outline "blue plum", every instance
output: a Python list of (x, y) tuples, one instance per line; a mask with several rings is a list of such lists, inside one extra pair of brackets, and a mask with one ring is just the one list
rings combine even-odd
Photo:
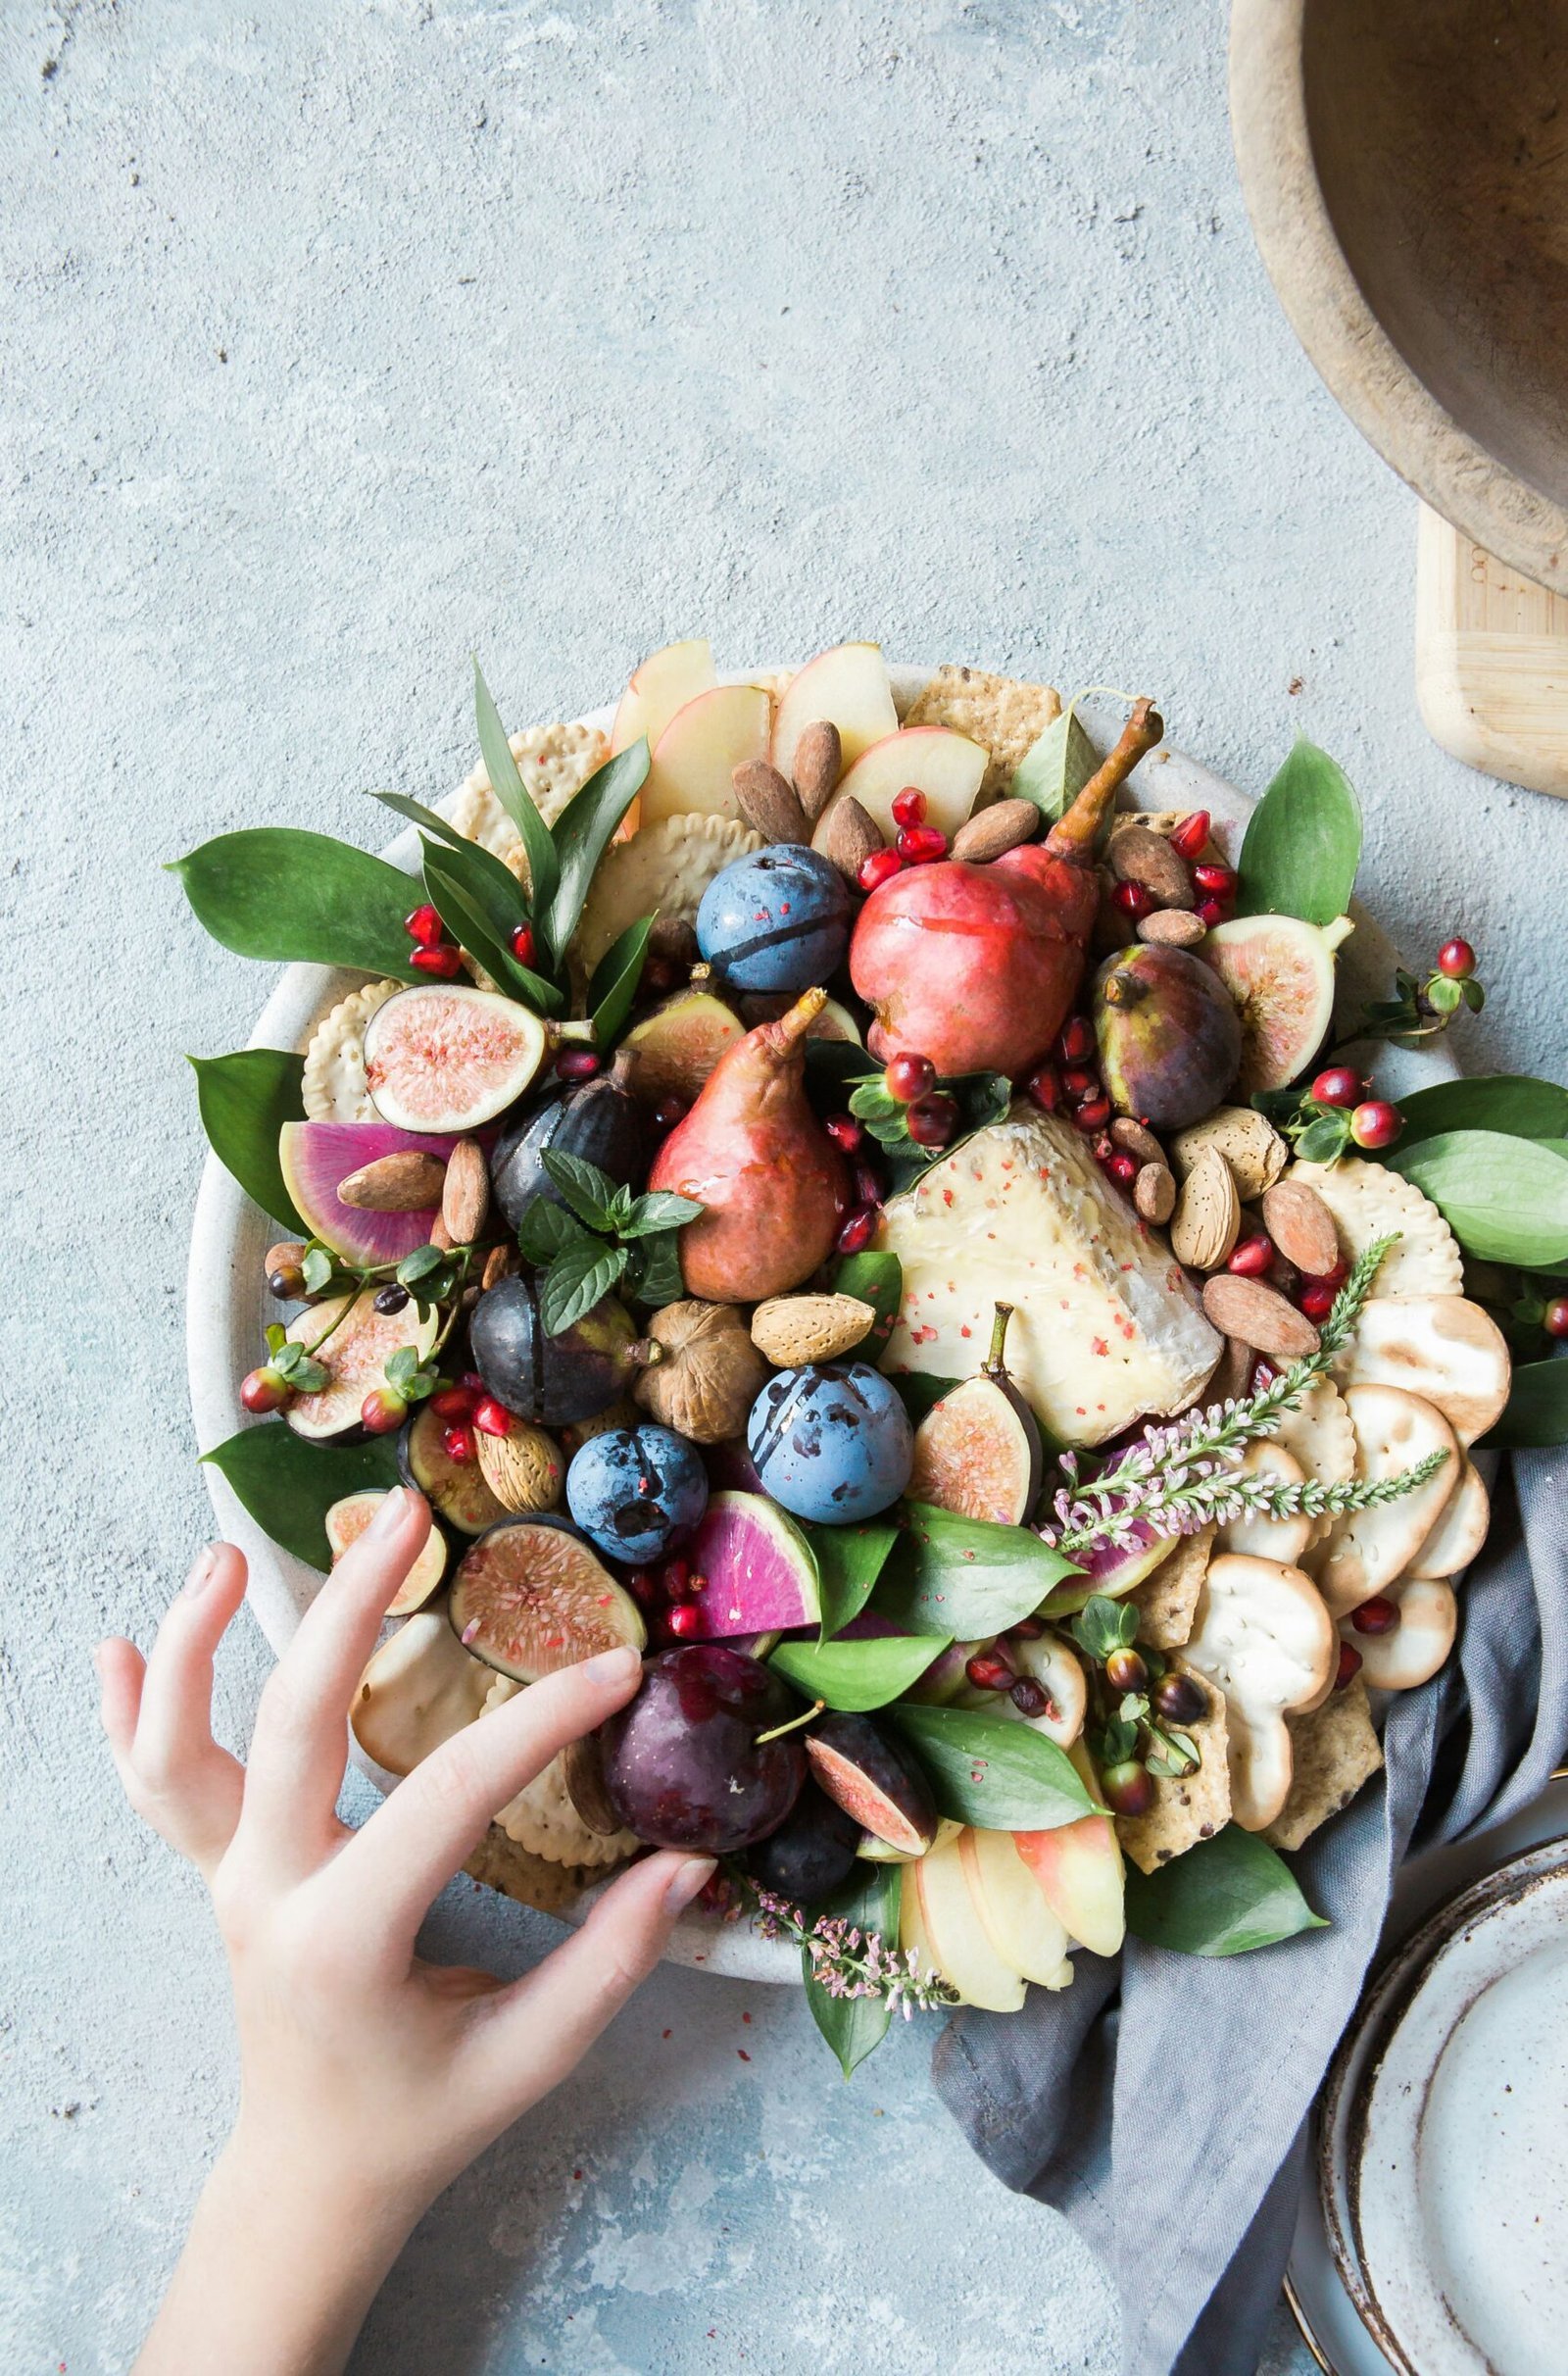
[(843, 876), (827, 859), (805, 847), (773, 845), (728, 866), (710, 883), (699, 908), (696, 928), (700, 952), (729, 985), (745, 993), (793, 993), (826, 983), (845, 958), (852, 920), (852, 897)]
[(671, 1430), (652, 1424), (607, 1430), (586, 1442), (572, 1458), (564, 1484), (571, 1516), (597, 1549), (610, 1557), (640, 1566), (659, 1557), (676, 1535), (694, 1526), (705, 1512), (709, 1489), (706, 1471), (696, 1447)]
[(870, 1517), (894, 1503), (907, 1484), (912, 1462), (913, 1433), (902, 1401), (889, 1381), (865, 1362), (852, 1361), (803, 1366), (778, 1372), (763, 1388), (753, 1406), (748, 1424), (748, 1448), (764, 1491), (794, 1515), (824, 1524), (849, 1524)]

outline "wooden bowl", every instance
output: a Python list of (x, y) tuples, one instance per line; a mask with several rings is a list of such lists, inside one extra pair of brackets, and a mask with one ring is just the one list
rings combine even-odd
[(1451, 523), (1539, 583), (1568, 592), (1568, 438), (1563, 402), (1568, 351), (1568, 0), (1234, 0), (1230, 55), (1233, 131), (1241, 178), (1262, 256), (1290, 321), (1334, 395), (1383, 457)]

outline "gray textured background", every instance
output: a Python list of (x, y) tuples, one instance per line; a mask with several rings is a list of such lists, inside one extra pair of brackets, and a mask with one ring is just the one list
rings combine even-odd
[[(1496, 985), (1470, 1059), (1563, 1073), (1568, 1014), (1551, 993), (1568, 817), (1446, 762), (1417, 722), (1409, 656), (1414, 506), (1333, 409), (1282, 322), (1251, 246), (1227, 145), (1221, 0), (916, 0), (914, 5), (260, 0), (241, 15), (211, 0), (7, 0), (0, 10), (4, 684), (0, 688), (7, 945), (28, 1020), (8, 1074), (4, 1669), (0, 2361), (18, 2376), (121, 2369), (146, 2321), (232, 2098), (223, 1976), (198, 1886), (122, 1810), (94, 1730), (87, 1648), (110, 1625), (146, 1636), (209, 1520), (187, 1439), (181, 1367), (183, 1244), (201, 1151), (183, 1055), (243, 1043), (267, 982), (200, 938), (157, 866), (212, 832), (269, 817), (378, 838), (364, 786), (442, 791), (468, 766), (466, 654), (476, 648), (514, 722), (600, 702), (649, 645), (703, 629), (737, 667), (869, 633), (906, 658), (959, 658), (1156, 692), (1176, 740), (1256, 789), (1300, 726), (1348, 766), (1369, 811), (1365, 891), (1412, 949), (1466, 927)], [(845, 2090), (793, 1998), (671, 1973), (652, 1985), (581, 2076), (442, 2203), (400, 2264), (356, 2365), (400, 2376), (427, 2369), (1110, 2371), (1115, 2322), (1105, 2284), (1067, 2231), (984, 2176), (925, 2092), (925, 2036), (911, 2031)], [(455, 1891), (438, 1916), (443, 1939), (515, 1963), (549, 1931)], [(241, 1738), (268, 1658), (245, 1620), (221, 1664), (224, 1721)], [(1271, 2369), (1304, 2368), (1282, 2324)]]

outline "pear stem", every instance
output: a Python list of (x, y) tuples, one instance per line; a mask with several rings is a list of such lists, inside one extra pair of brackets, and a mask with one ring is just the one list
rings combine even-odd
[(1138, 762), (1163, 738), (1163, 723), (1150, 697), (1139, 697), (1117, 743), (1046, 838), (1045, 849), (1052, 855), (1079, 865), (1090, 865), (1098, 831), (1119, 789)]
[(762, 1027), (769, 1037), (769, 1043), (779, 1056), (784, 1056), (805, 1039), (826, 1004), (828, 995), (824, 987), (811, 987), (803, 992), (790, 1009), (773, 1022)]

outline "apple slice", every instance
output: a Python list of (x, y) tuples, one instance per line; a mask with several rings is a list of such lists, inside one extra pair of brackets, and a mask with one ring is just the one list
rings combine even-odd
[[(1014, 1846), (1067, 1934), (1093, 1953), (1108, 1956), (1120, 1948), (1125, 1932), (1123, 1860), (1110, 1817), (1095, 1813), (1052, 1830), (1013, 1833)], [(1074, 1743), (1067, 1753), (1088, 1788), (1098, 1794), (1098, 1781), (1081, 1743)]]
[(646, 733), (651, 752), (677, 711), (714, 685), (715, 675), (710, 642), (705, 638), (678, 642), (655, 652), (633, 672), (618, 706), (612, 734), (612, 754), (618, 753)]
[(1019, 1856), (1011, 1835), (1003, 1831), (966, 1829), (959, 1835), (958, 1850), (967, 1882), (983, 1925), (1003, 1961), (1020, 1970), (1025, 1979), (1054, 1989), (1071, 1978), (1070, 1967), (1062, 1974), (1068, 1949), (1068, 1935)]
[(655, 745), (652, 764), (640, 794), (640, 824), (645, 827), (674, 816), (707, 815), (740, 820), (742, 814), (732, 783), (733, 768), (744, 762), (765, 759), (768, 749), (772, 704), (767, 691), (752, 685), (726, 685), (705, 691), (676, 712)]
[(828, 650), (807, 665), (792, 680), (780, 700), (773, 729), (771, 763), (788, 778), (793, 779), (795, 749), (807, 725), (828, 719), (840, 729), (843, 767), (849, 768), (869, 746), (897, 731), (898, 721), (881, 647), (874, 643), (849, 643)]
[(906, 1955), (912, 1951), (917, 1955), (920, 1966), (928, 1973), (940, 1973), (921, 1910), (917, 1892), (913, 1881), (912, 1868), (905, 1872), (902, 1883), (900, 1906), (900, 1947)]
[(926, 801), (925, 822), (952, 837), (969, 816), (988, 764), (988, 754), (979, 744), (946, 726), (924, 726), (899, 730), (867, 748), (841, 779), (838, 798), (853, 796), (890, 840), (898, 831), (891, 805), (900, 792), (910, 787), (924, 794)]
[(997, 2012), (1021, 2009), (1025, 1995), (1023, 1975), (1000, 1955), (982, 1922), (968, 1885), (960, 1852), (960, 1839), (931, 1852), (905, 1872), (905, 1889), (918, 1892), (920, 1913), (937, 1967), (966, 2003)]

